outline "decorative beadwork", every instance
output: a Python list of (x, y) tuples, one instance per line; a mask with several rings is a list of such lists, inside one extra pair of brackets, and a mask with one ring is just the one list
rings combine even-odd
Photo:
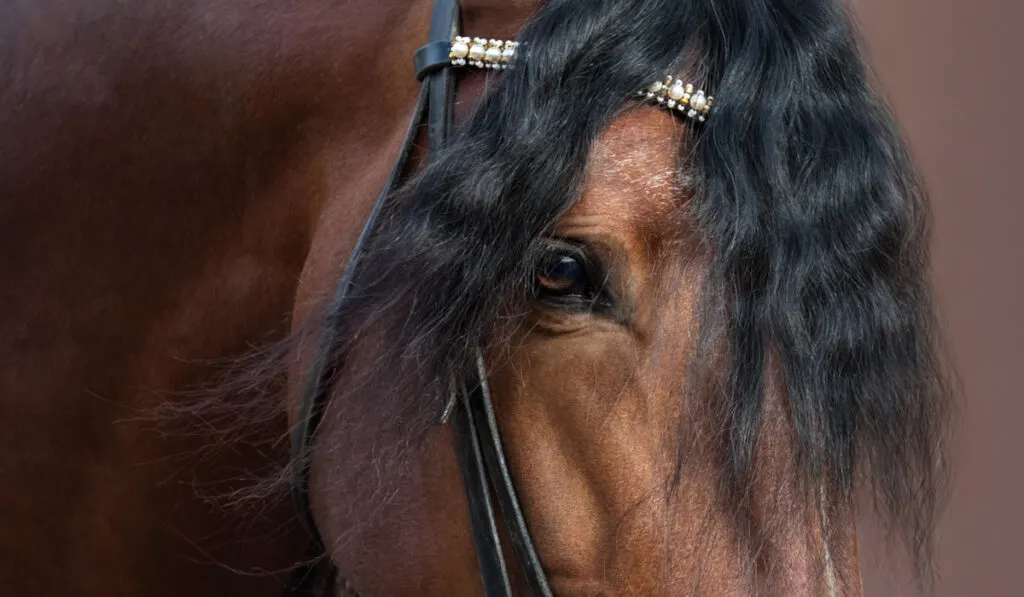
[[(714, 99), (693, 85), (670, 75), (638, 92), (638, 96), (654, 104), (678, 113), (690, 119), (703, 122), (709, 117)], [(501, 70), (507, 69), (514, 58), (520, 42), (476, 37), (456, 36), (451, 43), (449, 58), (452, 65)]]
[(462, 36), (456, 36), (452, 42), (449, 57), (454, 66), (471, 66), (479, 68), (496, 69), (506, 69), (515, 55), (518, 42), (493, 39), (473, 38)]
[(700, 89), (695, 89), (693, 84), (685, 83), (680, 79), (667, 76), (664, 80), (658, 81), (637, 93), (651, 103), (659, 105), (669, 110), (677, 111), (688, 118), (704, 122), (710, 114), (713, 98)]

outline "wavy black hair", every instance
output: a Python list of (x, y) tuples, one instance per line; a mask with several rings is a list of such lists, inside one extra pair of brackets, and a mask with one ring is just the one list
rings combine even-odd
[(590, 148), (611, 119), (636, 105), (634, 92), (669, 72), (689, 72), (716, 95), (715, 115), (679, 148), (696, 190), (690, 213), (710, 251), (702, 300), (703, 351), (696, 365), (711, 366), (713, 353), (725, 355), (716, 389), (729, 417), (723, 441), (726, 495), (741, 501), (749, 488), (772, 365), (784, 394), (803, 483), (851, 506), (860, 472), (891, 524), (911, 546), (922, 578), (929, 578), (933, 528), (946, 491), (944, 448), (950, 400), (939, 356), (927, 274), (929, 217), (924, 195), (890, 114), (871, 89), (850, 19), (836, 0), (553, 0), (542, 7), (521, 33), (521, 56), (484, 97), (475, 114), (437, 159), (392, 197), (360, 263), (349, 298), (321, 322), (337, 330), (334, 400), (344, 402), (372, 386), (376, 421), (404, 437), (414, 436), (436, 421), (453, 383), (471, 370), (476, 349), (494, 335), (500, 315), (526, 299), (540, 240), (579, 197)]

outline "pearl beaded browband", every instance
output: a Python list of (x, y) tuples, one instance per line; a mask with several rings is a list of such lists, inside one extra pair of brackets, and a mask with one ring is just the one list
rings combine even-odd
[(452, 42), (449, 57), (454, 66), (474, 66), (480, 68), (505, 69), (514, 57), (518, 42), (492, 39), (476, 38), (457, 36)]
[[(685, 83), (680, 79), (668, 75), (664, 80), (658, 81), (638, 92), (638, 96), (651, 103), (703, 123), (710, 114), (713, 98), (700, 89), (696, 89), (693, 84)], [(502, 70), (507, 68), (515, 56), (519, 43), (514, 41), (456, 36), (452, 41), (449, 56), (452, 65)]]
[(710, 113), (713, 100), (712, 96), (707, 96), (703, 90), (695, 88), (693, 84), (688, 83), (684, 84), (682, 80), (668, 76), (662, 81), (658, 81), (637, 93), (642, 97), (651, 102), (670, 110), (675, 110), (689, 118), (704, 122)]

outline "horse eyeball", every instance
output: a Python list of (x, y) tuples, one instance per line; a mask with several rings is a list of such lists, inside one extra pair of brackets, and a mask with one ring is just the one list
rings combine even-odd
[(556, 256), (543, 264), (536, 273), (536, 282), (540, 288), (550, 294), (571, 295), (584, 296), (588, 283), (586, 271), (580, 260), (575, 257), (565, 254)]

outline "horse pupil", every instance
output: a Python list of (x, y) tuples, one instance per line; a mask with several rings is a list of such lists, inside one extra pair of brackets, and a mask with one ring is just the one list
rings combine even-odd
[(552, 269), (549, 276), (563, 281), (575, 281), (579, 279), (581, 275), (581, 266), (577, 260), (568, 256), (562, 256)]

